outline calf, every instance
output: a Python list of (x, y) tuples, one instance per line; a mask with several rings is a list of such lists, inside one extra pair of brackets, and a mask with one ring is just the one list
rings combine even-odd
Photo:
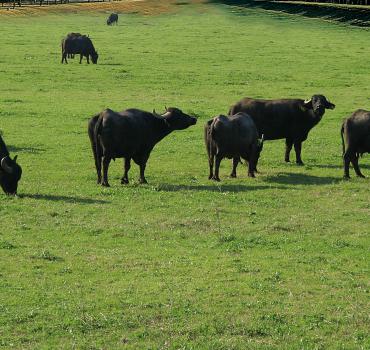
[[(219, 169), (221, 161), (224, 157), (233, 158), (233, 168), (231, 173), (231, 177), (236, 177), (236, 169), (241, 157), (248, 162), (248, 176), (255, 177), (254, 172), (256, 168), (259, 156), (263, 146), (263, 137), (260, 141), (258, 138), (258, 132), (254, 122), (248, 114), (241, 112), (228, 117), (223, 115), (220, 115), (207, 122), (204, 129), (205, 142), (207, 150), (209, 163), (209, 178), (220, 182), (219, 173)], [(213, 173), (214, 160), (215, 158), (215, 170)]]
[(352, 163), (357, 176), (364, 177), (360, 170), (358, 163), (359, 155), (370, 152), (370, 111), (359, 109), (346, 119), (344, 121), (341, 128), (341, 134), (343, 151), (344, 169), (344, 178), (349, 178), (349, 164)]
[[(137, 109), (128, 109), (118, 113), (111, 110), (107, 109), (90, 119), (88, 127), (88, 131), (94, 156), (97, 175), (97, 182), (105, 186), (109, 186), (108, 179), (108, 169), (111, 159), (120, 158), (124, 158), (124, 174), (121, 180), (122, 185), (129, 183), (128, 176), (131, 159), (140, 166), (140, 183), (147, 183), (144, 174), (147, 161), (152, 150), (157, 143), (173, 131), (185, 129), (192, 125), (196, 124), (197, 119), (184, 113), (180, 110), (172, 107), (167, 109), (163, 115), (148, 112)], [(101, 162), (103, 165), (103, 180), (101, 174)]]

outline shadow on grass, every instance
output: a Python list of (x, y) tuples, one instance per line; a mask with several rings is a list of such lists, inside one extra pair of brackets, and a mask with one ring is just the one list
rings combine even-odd
[(22, 152), (39, 154), (40, 153), (45, 152), (45, 150), (41, 148), (35, 147), (23, 147), (11, 146), (7, 146), (9, 152), (12, 153)]
[(279, 175), (266, 177), (264, 180), (270, 183), (275, 183), (287, 185), (321, 185), (337, 183), (341, 182), (342, 180), (341, 174), (338, 175), (338, 177), (323, 177), (304, 174), (298, 173), (279, 173)]
[[(343, 170), (343, 165), (341, 164), (337, 165), (329, 164), (310, 164), (309, 167), (311, 168), (315, 168), (332, 169), (338, 169), (339, 171)], [(360, 158), (359, 163), (360, 168), (369, 169), (370, 169), (370, 165), (366, 164), (361, 164), (361, 160)]]
[[(278, 11), (302, 16), (312, 18), (322, 18), (327, 20), (331, 20), (357, 26), (370, 27), (370, 10), (367, 8), (352, 8), (335, 6), (331, 6), (323, 4), (295, 3), (287, 3), (275, 1), (261, 0), (209, 0), (209, 2), (227, 4), (225, 5), (238, 6), (248, 8), (261, 8), (267, 10)], [(243, 13), (238, 13), (238, 15), (243, 15)]]
[(220, 192), (220, 193), (227, 192), (247, 192), (259, 190), (272, 189), (270, 188), (289, 189), (284, 186), (279, 186), (257, 185), (253, 186), (243, 185), (222, 184), (222, 182), (218, 183), (213, 185), (212, 184), (208, 185), (177, 185), (162, 183), (155, 187), (157, 191), (171, 192), (184, 191), (199, 191)]
[(95, 199), (85, 198), (70, 196), (55, 195), (37, 194), (29, 194), (25, 193), (18, 196), (21, 198), (29, 198), (39, 200), (45, 200), (50, 201), (71, 203), (86, 204), (104, 204), (111, 203), (108, 201)]

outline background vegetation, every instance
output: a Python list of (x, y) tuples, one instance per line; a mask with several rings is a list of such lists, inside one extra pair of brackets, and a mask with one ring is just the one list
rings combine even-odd
[[(126, 12), (120, 15), (119, 26), (105, 26), (106, 12), (53, 13), (38, 17), (1, 18), (0, 95), (0, 127), (13, 156), (17, 153), (24, 172), (19, 189), (20, 197), (10, 198), (0, 194), (0, 347), (22, 349), (268, 349), (364, 349), (369, 347), (368, 314), (369, 179), (342, 180), (340, 130), (341, 120), (357, 108), (369, 108), (370, 85), (368, 31), (290, 15), (222, 5), (182, 5), (174, 13), (152, 16)], [(306, 98), (321, 92), (337, 105), (310, 134), (303, 147), (304, 167), (283, 163), (284, 141), (266, 142), (259, 167), (261, 172), (256, 179), (247, 178), (245, 166), (240, 166), (238, 179), (227, 178), (232, 165), (226, 160), (222, 163), (221, 184), (207, 181), (207, 161), (202, 138), (203, 123), (214, 115), (227, 112), (230, 105), (244, 96), (271, 98), (288, 97)], [(138, 168), (131, 168), (131, 185), (121, 186), (122, 162), (118, 159), (110, 168), (110, 189), (98, 187), (86, 129), (89, 117), (107, 106), (118, 111), (130, 107), (161, 111), (166, 104), (200, 116), (197, 126), (168, 136), (154, 149), (147, 168), (148, 185), (137, 185)], [(79, 64), (76, 58), (61, 66), (60, 39), (71, 30), (89, 34), (100, 55), (98, 65)], [(369, 158), (362, 158), (361, 164), (364, 174), (370, 175)]]

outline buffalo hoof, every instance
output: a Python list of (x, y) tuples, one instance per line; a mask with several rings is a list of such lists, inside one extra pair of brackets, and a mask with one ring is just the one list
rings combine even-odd
[(140, 184), (147, 184), (148, 183), (146, 179), (145, 178), (143, 179), (140, 178), (139, 181)]
[(208, 177), (209, 180), (213, 179), (213, 175), (211, 173)]
[(256, 178), (254, 177), (256, 176), (252, 173), (248, 173), (248, 177)]
[(100, 184), (104, 187), (110, 187), (109, 183), (107, 182), (103, 182)]
[(367, 178), (362, 174), (357, 174), (358, 177), (363, 178)]
[(301, 162), (296, 162), (296, 164), (300, 166), (304, 166), (304, 164), (301, 160)]
[(345, 180), (350, 180), (350, 176), (348, 175), (344, 175), (343, 178)]
[(213, 176), (212, 179), (213, 180), (219, 182), (220, 182), (220, 178), (218, 177)]
[(237, 177), (235, 173), (231, 173), (230, 176), (232, 178), (236, 178)]
[(290, 160), (289, 159), (285, 159), (285, 162), (290, 163)]
[(121, 184), (129, 184), (129, 180), (124, 178), (121, 179)]

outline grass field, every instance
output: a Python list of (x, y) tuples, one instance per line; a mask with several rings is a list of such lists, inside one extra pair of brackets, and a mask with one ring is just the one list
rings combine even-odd
[[(357, 108), (370, 109), (370, 51), (368, 30), (257, 9), (230, 7), (223, 5), (186, 5), (186, 1), (158, 15), (145, 16), (135, 11), (121, 13), (118, 26), (107, 27), (105, 10), (65, 12), (52, 11), (41, 16), (0, 16), (0, 128), (13, 157), (16, 153), (24, 171), (16, 199), (0, 194), (0, 348), (9, 349), (369, 349), (369, 248), (370, 202), (369, 179), (360, 179), (342, 180), (340, 129), (341, 120)], [(227, 112), (230, 105), (244, 96), (271, 98), (290, 97), (307, 98), (316, 93), (323, 93), (336, 105), (311, 132), (303, 147), (304, 167), (283, 163), (284, 141), (266, 142), (259, 165), (260, 174), (254, 179), (247, 178), (245, 166), (240, 166), (237, 180), (228, 178), (231, 167), (230, 161), (222, 161), (221, 184), (208, 181), (208, 167), (202, 132), (205, 121), (217, 114)], [(118, 110), (134, 107), (161, 112), (166, 104), (200, 116), (197, 126), (168, 135), (153, 151), (146, 170), (147, 185), (138, 185), (138, 167), (132, 166), (129, 185), (121, 186), (122, 161), (118, 160), (110, 166), (110, 188), (98, 187), (87, 132), (87, 119), (106, 107)], [(100, 55), (98, 65), (79, 64), (77, 58), (61, 66), (60, 40), (71, 30), (89, 34)], [(369, 156), (359, 160), (364, 174), (370, 176)]]

